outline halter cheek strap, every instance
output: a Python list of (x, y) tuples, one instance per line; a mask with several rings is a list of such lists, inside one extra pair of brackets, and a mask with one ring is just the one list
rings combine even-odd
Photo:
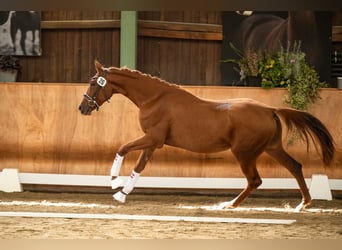
[(99, 110), (99, 106), (95, 99), (94, 99), (91, 97), (86, 93), (83, 94), (84, 97), (87, 101), (89, 106), (91, 107), (95, 106), (97, 111)]
[[(108, 70), (106, 67), (104, 70), (104, 77), (100, 76), (96, 79), (96, 82), (98, 86), (93, 97), (90, 96), (86, 93), (83, 95), (88, 102), (89, 105), (93, 107), (95, 106), (96, 110), (99, 111), (100, 106), (97, 102), (96, 99), (99, 92), (102, 88), (103, 90), (107, 83), (107, 80), (105, 79), (106, 73), (107, 75)], [(105, 97), (107, 102), (110, 102), (109, 98), (107, 98), (106, 94), (104, 91), (104, 95)]]

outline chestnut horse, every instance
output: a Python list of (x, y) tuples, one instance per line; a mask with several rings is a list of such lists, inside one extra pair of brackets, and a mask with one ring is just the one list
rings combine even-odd
[(236, 207), (252, 193), (262, 182), (256, 167), (256, 160), (263, 152), (267, 153), (288, 169), (297, 181), (302, 195), (302, 202), (296, 207), (295, 211), (300, 211), (311, 203), (311, 198), (302, 173), (302, 165), (290, 156), (284, 149), (282, 145), (282, 127), (279, 117), (283, 119), (288, 128), (297, 128), (308, 144), (309, 137), (320, 146), (323, 164), (328, 165), (332, 162), (335, 150), (332, 136), (324, 125), (319, 120), (309, 113), (286, 108), (276, 108), (267, 106), (250, 99), (232, 99), (222, 102), (203, 100), (186, 91), (177, 85), (170, 84), (158, 78), (131, 69), (114, 67), (106, 68), (95, 60), (96, 74), (90, 81), (90, 85), (79, 107), (80, 112), (84, 115), (90, 115), (94, 109), (98, 110), (101, 105), (115, 94), (122, 94), (131, 100), (140, 110), (139, 119), (142, 130), (145, 134), (140, 138), (120, 147), (116, 155), (111, 171), (113, 189), (120, 187), (119, 172), (123, 158), (128, 153), (135, 150), (142, 150), (141, 154), (131, 175), (121, 190), (112, 196), (118, 201), (124, 203), (127, 195), (132, 191), (140, 174), (156, 149), (161, 148), (164, 144), (200, 153), (212, 153), (230, 149), (239, 163), (248, 183), (245, 189), (232, 201), (221, 203), (217, 208)]

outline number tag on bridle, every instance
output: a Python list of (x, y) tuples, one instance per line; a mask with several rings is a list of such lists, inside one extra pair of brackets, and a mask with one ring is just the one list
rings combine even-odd
[(106, 85), (107, 81), (104, 77), (101, 76), (97, 78), (97, 84), (102, 87), (104, 87)]

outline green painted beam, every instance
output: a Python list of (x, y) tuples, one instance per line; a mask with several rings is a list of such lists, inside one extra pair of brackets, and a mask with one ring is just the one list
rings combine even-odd
[(137, 59), (137, 11), (121, 11), (121, 19), (120, 48), (120, 65), (121, 67), (125, 66), (132, 69), (136, 69)]

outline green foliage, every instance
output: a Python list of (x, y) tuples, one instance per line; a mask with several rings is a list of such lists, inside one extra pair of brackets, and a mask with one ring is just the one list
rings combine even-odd
[(319, 77), (316, 71), (312, 68), (306, 64), (301, 64), (300, 69), (295, 77), (289, 81), (287, 85), (288, 95), (285, 96), (285, 103), (289, 104), (293, 108), (301, 110), (307, 110), (310, 103), (314, 103), (319, 97), (318, 89), (323, 87), (327, 87), (327, 84), (319, 81)]
[(264, 88), (284, 87), (287, 83), (284, 76), (284, 70), (277, 57), (271, 55), (267, 55), (264, 61), (260, 61), (259, 64), (259, 71), (258, 71), (261, 77), (261, 86)]
[(244, 53), (233, 45), (232, 43), (229, 43), (230, 46), (235, 53), (239, 58), (240, 59), (231, 59), (223, 60), (223, 62), (228, 62), (235, 63), (239, 66), (241, 79), (242, 78), (243, 79), (247, 76), (258, 76), (259, 61), (263, 58), (261, 54), (256, 52), (251, 49), (246, 49), (248, 50)]
[(296, 109), (303, 110), (307, 110), (310, 103), (314, 103), (319, 97), (318, 89), (323, 87), (327, 87), (326, 83), (320, 81), (316, 70), (308, 65), (305, 53), (301, 51), (301, 42), (295, 42), (291, 49), (291, 44), (289, 42), (285, 50), (281, 45), (279, 50), (275, 53), (266, 53), (263, 55), (248, 49), (245, 54), (230, 43), (230, 46), (241, 59), (235, 60), (227, 60), (223, 62), (232, 62), (237, 63), (240, 69), (240, 74), (242, 77), (251, 76), (261, 76), (261, 87), (268, 89), (276, 87), (287, 87), (288, 93), (285, 97), (285, 103)]
[(288, 91), (288, 95), (285, 96), (285, 103), (289, 104), (293, 108), (301, 110), (307, 110), (310, 103), (314, 103), (319, 97), (318, 89), (323, 87), (327, 87), (326, 83), (320, 81), (317, 73), (314, 68), (310, 67), (307, 62), (305, 53), (301, 51), (301, 42), (297, 43), (295, 42), (291, 50), (289, 42), (285, 52), (283, 47), (280, 47), (280, 50), (277, 54), (277, 58), (283, 70), (283, 75), (286, 82), (285, 86)]

